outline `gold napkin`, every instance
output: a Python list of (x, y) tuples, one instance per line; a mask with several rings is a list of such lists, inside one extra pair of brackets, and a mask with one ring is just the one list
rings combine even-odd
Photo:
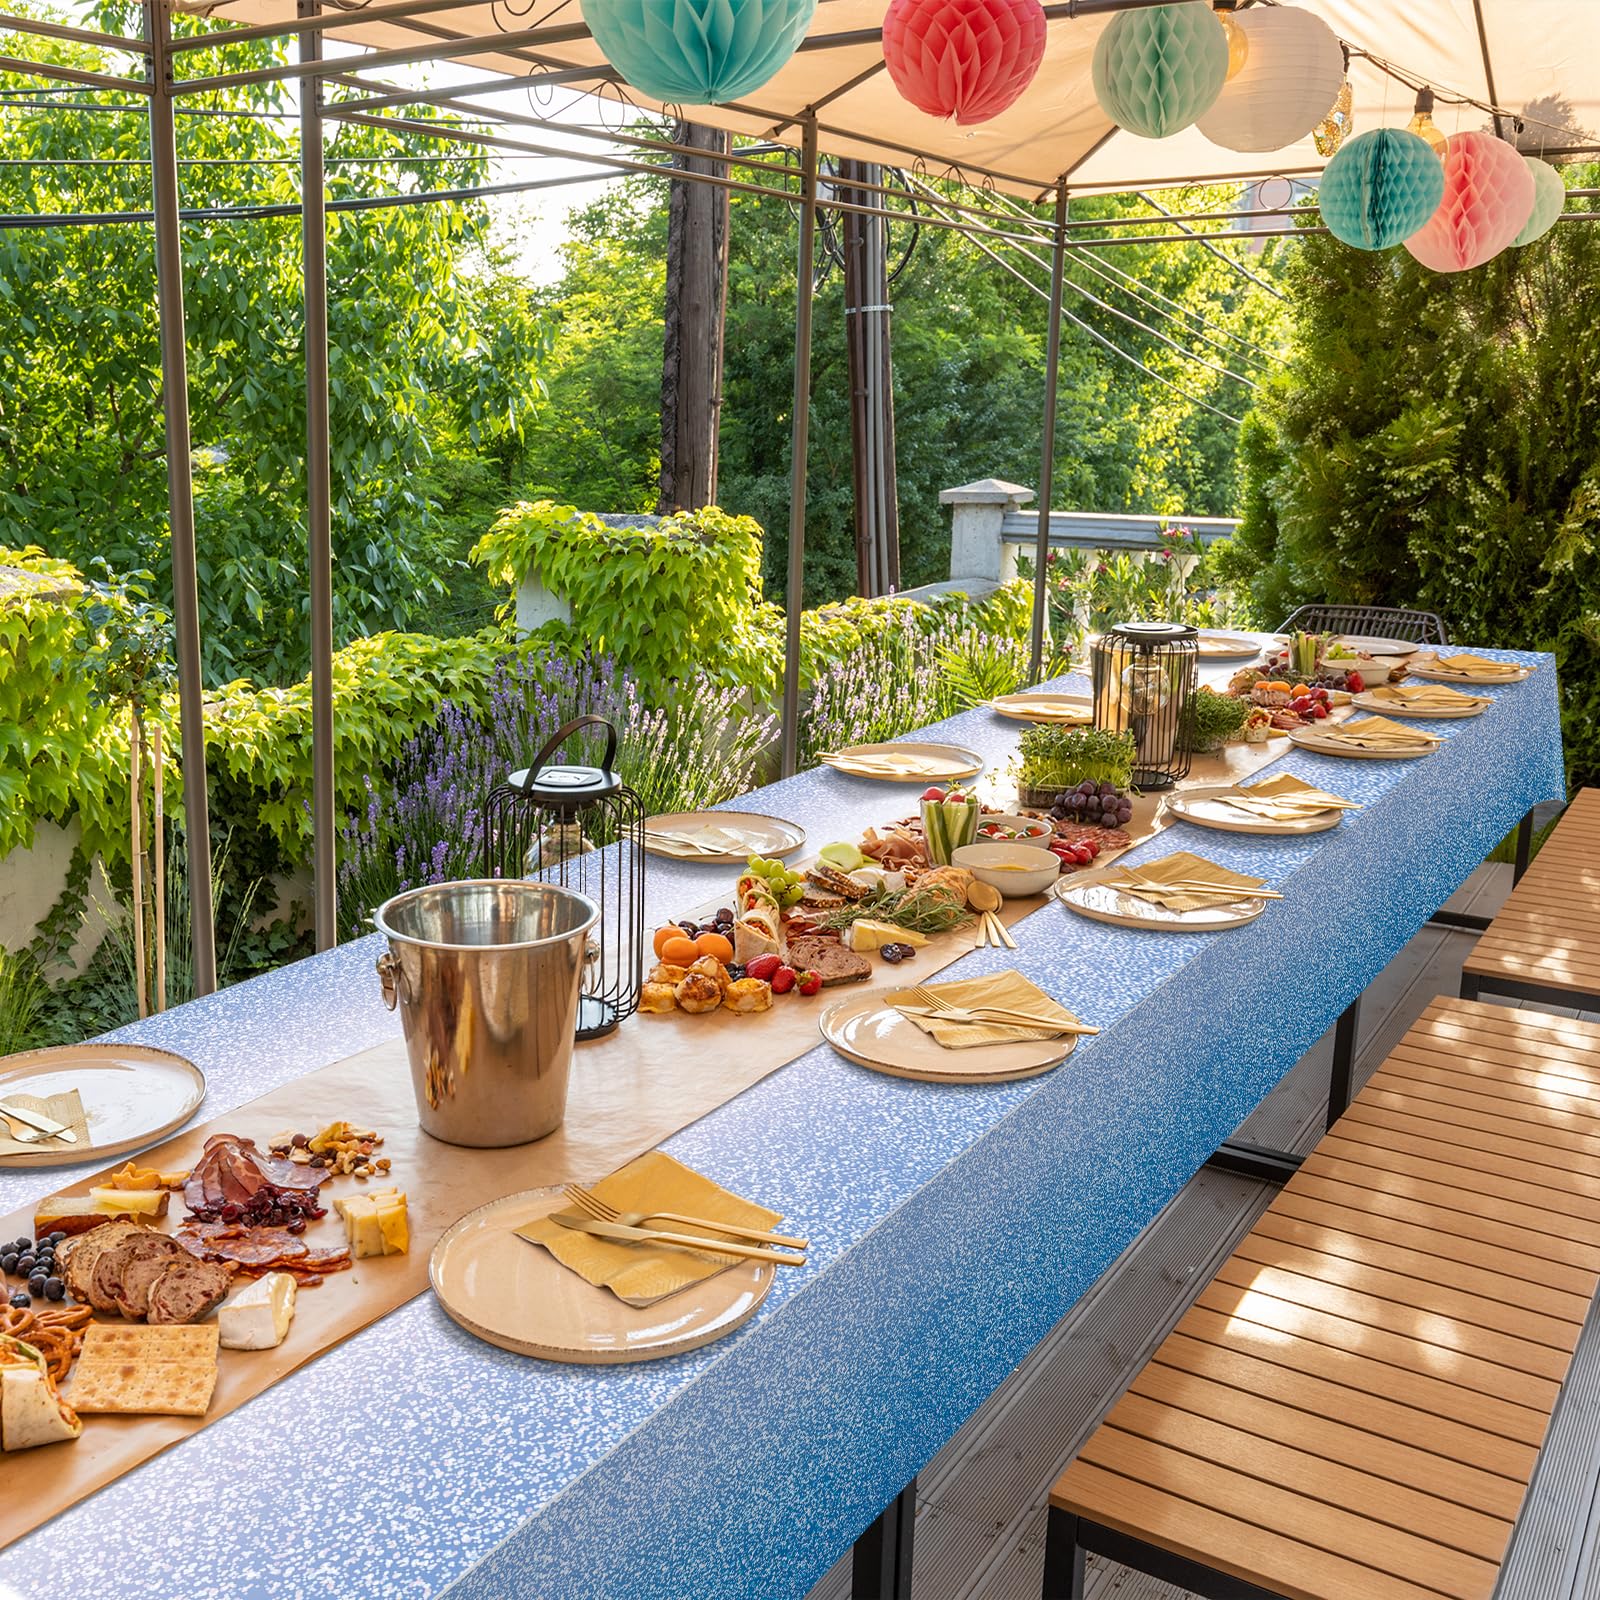
[[(1239, 785), (1240, 792), (1258, 801), (1255, 813), (1282, 821), (1299, 820), (1314, 813), (1308, 802), (1325, 801), (1328, 807), (1347, 808), (1351, 803), (1321, 788), (1304, 782), (1291, 774), (1282, 773), (1250, 786)], [(1269, 802), (1275, 798), (1296, 802), (1272, 808)]]
[(1336, 727), (1316, 730), (1318, 737), (1356, 744), (1366, 743), (1370, 747), (1400, 745), (1412, 747), (1439, 742), (1437, 737), (1380, 715), (1371, 715), (1340, 724)]
[(65, 1143), (58, 1138), (43, 1138), (36, 1142), (21, 1142), (9, 1136), (9, 1124), (0, 1116), (0, 1156), (54, 1154), (73, 1149), (82, 1150), (86, 1157), (92, 1150), (82, 1103), (78, 1091), (74, 1089), (45, 1098), (10, 1092), (0, 1092), (0, 1101), (31, 1111), (66, 1126), (78, 1136), (76, 1146)]
[[(544, 1216), (516, 1230), (518, 1236), (548, 1250), (559, 1262), (594, 1285), (606, 1288), (630, 1306), (646, 1306), (727, 1269), (738, 1258), (704, 1254), (686, 1247), (614, 1241), (569, 1229)], [(782, 1219), (782, 1214), (748, 1202), (657, 1149), (638, 1158), (590, 1187), (595, 1195), (620, 1212), (650, 1211), (655, 1208), (771, 1232)], [(648, 1221), (641, 1226), (713, 1239), (718, 1236), (687, 1224)], [(564, 1204), (556, 1210), (576, 1209)]]
[(1423, 683), (1380, 687), (1367, 692), (1370, 698), (1399, 707), (1435, 707), (1447, 709), (1461, 709), (1490, 703), (1485, 697), (1467, 694), (1443, 684)]
[(1438, 664), (1455, 671), (1473, 676), (1511, 678), (1516, 676), (1524, 669), (1514, 663), (1484, 657), (1468, 652), (1459, 652), (1448, 656), (1436, 655)]
[(1029, 700), (1018, 697), (1006, 699), (997, 706), (995, 702), (990, 702), (991, 706), (1015, 714), (1049, 721), (1087, 723), (1092, 719), (1091, 707), (1062, 702)]
[[(938, 996), (955, 1005), (971, 1008), (998, 1007), (1056, 1019), (1066, 1028), (1080, 1020), (1017, 971), (1009, 970), (982, 977), (937, 985)], [(944, 1048), (959, 1049), (1002, 1043), (1059, 1038), (1063, 1030), (997, 1023), (968, 1023), (901, 1013)], [(889, 995), (890, 1006), (924, 1004), (906, 989)]]
[[(1267, 880), (1235, 873), (1192, 852), (1180, 851), (1154, 862), (1135, 867), (1120, 866), (1117, 872), (1117, 892), (1129, 894), (1174, 911), (1183, 912), (1229, 904), (1222, 896), (1186, 894), (1181, 890), (1163, 889), (1161, 885), (1181, 882), (1210, 884), (1239, 890), (1239, 900), (1248, 899), (1250, 890), (1262, 888)], [(1146, 887), (1123, 887), (1124, 878), (1130, 883), (1141, 879)]]

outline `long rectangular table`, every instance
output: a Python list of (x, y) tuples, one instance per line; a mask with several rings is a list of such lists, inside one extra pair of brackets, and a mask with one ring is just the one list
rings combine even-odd
[[(777, 1207), (814, 1242), (808, 1270), (782, 1274), (758, 1316), (730, 1338), (691, 1355), (629, 1368), (562, 1367), (519, 1358), (472, 1339), (424, 1295), (0, 1554), (0, 1595), (105, 1594), (124, 1600), (267, 1600), (447, 1596), (457, 1600), (771, 1600), (804, 1594), (1532, 806), (1564, 795), (1554, 664), (1548, 655), (1499, 653), (1539, 669), (1476, 720), (1433, 724), (1445, 743), (1422, 761), (1349, 761), (1289, 750), (1277, 765), (1366, 804), (1332, 832), (1294, 840), (1228, 835), (1177, 824), (1128, 859), (1150, 859), (1184, 846), (1265, 877), (1286, 896), (1249, 927), (1214, 935), (1155, 935), (1090, 923), (1051, 903), (1015, 927), (1018, 952), (974, 951), (947, 978), (1015, 965), (1104, 1029), (1054, 1074), (980, 1089), (924, 1085), (861, 1070), (821, 1046), (670, 1139), (665, 1148), (728, 1186)], [(371, 970), (380, 943), (363, 939), (122, 1031), (194, 1058), (208, 1073), (207, 1119), (397, 1033)], [(738, 804), (802, 822), (814, 846), (906, 812), (916, 791), (816, 770), (762, 790)], [(651, 861), (647, 892), (653, 921), (713, 895), (729, 871)], [(974, 710), (926, 732), (967, 744), (1001, 767), (1014, 752), (1019, 725)], [(75, 1169), (0, 1173), (0, 1214), (72, 1182)]]

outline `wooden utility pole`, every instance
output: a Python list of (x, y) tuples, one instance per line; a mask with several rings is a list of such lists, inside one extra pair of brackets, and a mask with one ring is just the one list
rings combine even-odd
[[(710, 505), (716, 498), (728, 253), (729, 190), (712, 184), (678, 180), (670, 185), (661, 402), (661, 466), (658, 510), (662, 513)], [(726, 177), (727, 163), (714, 158), (729, 154), (729, 134), (720, 130), (680, 121), (675, 142), (709, 152), (707, 157), (675, 154), (673, 168)]]
[(899, 589), (900, 573), (890, 314), (887, 272), (887, 231), (880, 194), (872, 189), (853, 189), (851, 183), (882, 185), (881, 166), (848, 159), (839, 164), (840, 197), (852, 205), (874, 208), (879, 216), (850, 211), (843, 214), (844, 285), (851, 412), (858, 593), (872, 598)]

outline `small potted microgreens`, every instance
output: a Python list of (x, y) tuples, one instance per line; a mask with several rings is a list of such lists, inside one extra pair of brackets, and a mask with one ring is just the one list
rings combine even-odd
[(1018, 781), (1019, 799), (1024, 806), (1048, 807), (1061, 795), (1087, 780), (1113, 785), (1119, 792), (1130, 788), (1137, 747), (1132, 732), (1115, 733), (1097, 728), (1041, 725), (1028, 728), (1019, 741), (1020, 768)]
[(1201, 753), (1214, 751), (1238, 736), (1247, 724), (1250, 708), (1248, 701), (1221, 694), (1203, 686), (1187, 701), (1180, 735), (1184, 748), (1192, 752)]

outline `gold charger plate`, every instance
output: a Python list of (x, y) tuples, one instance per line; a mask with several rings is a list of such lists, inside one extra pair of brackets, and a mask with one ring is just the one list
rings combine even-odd
[[(790, 854), (805, 844), (806, 832), (799, 824), (761, 814), (732, 811), (694, 811), (655, 814), (645, 820), (645, 852), (671, 860), (701, 864), (744, 864), (751, 855), (778, 857)], [(649, 837), (654, 830), (692, 835), (703, 829), (724, 830), (729, 836), (738, 835), (739, 843), (729, 843), (725, 848), (705, 850)]]
[(1080, 1035), (988, 1045), (958, 1050), (946, 1049), (888, 1004), (882, 992), (854, 996), (834, 1002), (820, 1015), (819, 1027), (824, 1039), (843, 1056), (861, 1066), (892, 1076), (933, 1083), (970, 1084), (1003, 1082), (1043, 1075), (1072, 1054)]
[(1019, 693), (998, 696), (988, 702), (988, 707), (1002, 717), (1035, 723), (1088, 724), (1093, 718), (1092, 698), (1088, 695), (1050, 692)]
[(1440, 665), (1432, 658), (1409, 663), (1407, 669), (1410, 675), (1433, 681), (1489, 687), (1510, 685), (1524, 681), (1530, 676), (1531, 669), (1506, 663), (1514, 669), (1511, 673), (1502, 675), (1484, 675), (1454, 669)]
[(0, 1168), (51, 1167), (101, 1161), (148, 1146), (180, 1128), (200, 1106), (205, 1092), (205, 1076), (192, 1062), (171, 1052), (140, 1044), (93, 1043), (31, 1050), (0, 1059), (0, 1102), (15, 1093), (43, 1099), (77, 1089), (88, 1128), (88, 1143), (48, 1144), (39, 1150), (0, 1155)]
[[(1197, 825), (1223, 831), (1262, 835), (1298, 835), (1330, 830), (1340, 825), (1345, 812), (1339, 809), (1331, 809), (1293, 820), (1278, 821), (1234, 809), (1226, 803), (1226, 797), (1238, 794), (1250, 795), (1252, 790), (1238, 785), (1211, 785), (1184, 789), (1167, 795), (1164, 802), (1166, 812)], [(1270, 794), (1256, 797), (1270, 800)]]
[(1316, 753), (1356, 759), (1413, 759), (1432, 754), (1438, 747), (1438, 741), (1421, 739), (1414, 745), (1400, 745), (1388, 748), (1368, 748), (1334, 738), (1330, 738), (1320, 730), (1311, 728), (1298, 728), (1287, 731), (1291, 743)]
[(855, 776), (885, 781), (927, 783), (972, 777), (983, 770), (984, 759), (971, 749), (945, 744), (896, 741), (858, 745), (824, 755), (822, 761), (836, 770)]
[(1250, 639), (1221, 632), (1200, 631), (1197, 653), (1202, 660), (1218, 662), (1252, 660), (1263, 654), (1264, 646)]
[(562, 1266), (546, 1250), (517, 1236), (515, 1229), (568, 1204), (560, 1186), (511, 1194), (466, 1214), (446, 1231), (433, 1251), (429, 1265), (429, 1284), (445, 1312), (467, 1331), (503, 1349), (548, 1360), (587, 1365), (636, 1363), (691, 1351), (724, 1336), (749, 1319), (769, 1292), (776, 1267), (746, 1260), (643, 1308), (633, 1307)]
[(1190, 911), (1176, 911), (1106, 886), (1108, 880), (1121, 876), (1124, 869), (1116, 866), (1074, 873), (1057, 881), (1054, 891), (1063, 904), (1084, 917), (1111, 925), (1145, 930), (1187, 932), (1213, 932), (1243, 926), (1259, 917), (1269, 902), (1243, 891), (1239, 900)]
[(1353, 703), (1355, 707), (1383, 714), (1429, 720), (1453, 720), (1474, 717), (1482, 714), (1492, 702), (1485, 700), (1478, 703), (1456, 706), (1447, 703), (1443, 705), (1411, 704), (1364, 692), (1354, 697)]

